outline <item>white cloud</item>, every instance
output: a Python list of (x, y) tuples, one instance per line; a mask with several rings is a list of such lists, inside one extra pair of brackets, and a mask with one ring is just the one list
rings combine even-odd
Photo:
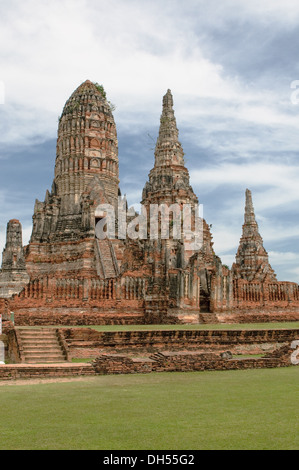
[(269, 251), (269, 256), (270, 256), (273, 263), (274, 264), (278, 265), (295, 264), (299, 265), (299, 253), (293, 252), (281, 252)]
[[(209, 190), (222, 186), (247, 189), (246, 188), (260, 190), (253, 196), (260, 210), (263, 210), (284, 205), (297, 204), (299, 200), (299, 187), (297, 183), (299, 179), (299, 166), (262, 161), (259, 163), (255, 161), (251, 163), (240, 164), (227, 162), (221, 164), (190, 171), (190, 174), (193, 186), (201, 188), (201, 191)], [(234, 213), (235, 203), (229, 209)]]
[[(25, 2), (13, 1), (6, 8), (0, 22), (0, 59), (3, 64), (0, 78), (6, 84), (6, 102), (5, 111), (7, 122), (1, 133), (6, 142), (18, 139), (22, 141), (27, 137), (56, 135), (57, 119), (67, 98), (78, 85), (87, 78), (103, 83), (107, 90), (109, 99), (117, 105), (115, 116), (121, 125), (130, 119), (132, 127), (140, 124), (139, 112), (145, 114), (148, 123), (157, 121), (162, 95), (170, 87), (173, 92), (181, 120), (190, 125), (203, 116), (222, 117), (224, 121), (228, 119), (241, 120), (256, 124), (281, 125), (293, 128), (299, 125), (298, 117), (272, 106), (279, 100), (269, 84), (269, 90), (261, 90), (242, 82), (237, 76), (230, 77), (223, 68), (220, 57), (216, 63), (210, 59), (195, 33), (198, 28), (204, 27), (205, 19), (199, 14), (207, 9), (203, 2), (189, 2), (182, 18), (182, 8), (178, 2), (165, 2), (143, 2), (114, 0), (108, 5), (102, 1), (71, 0), (44, 2), (29, 0)], [(194, 105), (198, 98), (210, 99), (211, 103), (202, 110)], [(219, 11), (230, 12), (235, 9), (235, 2), (224, 2)], [(209, 19), (218, 17), (218, 9), (211, 12), (208, 7)], [(260, 10), (257, 3), (255, 8), (249, 7), (250, 14)], [(197, 13), (192, 17), (193, 10)]]
[(29, 242), (32, 232), (32, 225), (26, 225), (22, 228), (23, 244), (25, 247)]

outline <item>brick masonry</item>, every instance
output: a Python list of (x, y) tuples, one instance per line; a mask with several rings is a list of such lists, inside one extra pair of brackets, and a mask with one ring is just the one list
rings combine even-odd
[(0, 380), (4, 381), (22, 379), (65, 378), (88, 376), (118, 374), (129, 374), (159, 372), (184, 372), (214, 370), (240, 370), (285, 367), (292, 366), (290, 358), (293, 351), (290, 347), (290, 345), (286, 345), (271, 353), (261, 358), (231, 359), (225, 359), (214, 353), (179, 352), (163, 353), (156, 354), (148, 358), (133, 358), (121, 355), (100, 355), (95, 360), (88, 364), (44, 365), (30, 365), (26, 364), (8, 365), (4, 365), (0, 366)]
[[(228, 314), (219, 321), (243, 317), (249, 323), (256, 313), (261, 317), (280, 319), (285, 321), (289, 318), (299, 320), (299, 285), (291, 282), (278, 282), (269, 261), (256, 221), (251, 192), (246, 190), (245, 214), (242, 235), (233, 268), (229, 269), (215, 253), (210, 223), (202, 219), (202, 244), (200, 249), (193, 250), (185, 233), (174, 237), (175, 217), (170, 210), (169, 236), (165, 238), (160, 231), (157, 239), (151, 239), (147, 223), (146, 236), (140, 240), (119, 236), (118, 197), (126, 207), (125, 198), (121, 196), (117, 132), (111, 105), (102, 86), (87, 80), (77, 88), (66, 102), (59, 120), (54, 178), (51, 190), (46, 192), (44, 201), (36, 201), (33, 216), (33, 229), (28, 246), (22, 247), (22, 226), (15, 218), (8, 223), (7, 238), (0, 275), (0, 312), (8, 317), (14, 311), (16, 325), (57, 325), (198, 323), (205, 322), (207, 313), (217, 322), (217, 314)], [(176, 122), (173, 95), (169, 89), (163, 98), (159, 132), (154, 153), (154, 164), (142, 191), (141, 204), (148, 220), (152, 206), (164, 204), (169, 209), (173, 204), (182, 209), (187, 203), (191, 209), (189, 215), (183, 214), (183, 221), (189, 220), (193, 231), (198, 198), (192, 189)], [(115, 234), (108, 239), (98, 240), (96, 225), (108, 215), (99, 205), (108, 204), (116, 209)], [(125, 214), (127, 225), (136, 219), (137, 213)]]
[(177, 351), (193, 351), (212, 352), (230, 350), (237, 354), (260, 354), (274, 350), (299, 338), (299, 330), (217, 330), (174, 330), (101, 332), (87, 328), (60, 329), (68, 349), (69, 356), (77, 358), (95, 357), (104, 353), (124, 353), (135, 356), (145, 353)]
[[(123, 332), (99, 332), (86, 328), (73, 328), (71, 329), (58, 329), (58, 333), (64, 346), (69, 362), (73, 358), (91, 358), (90, 363), (36, 364), (8, 364), (0, 367), (0, 380), (9, 380), (34, 378), (88, 376), (100, 374), (117, 374), (186, 371), (226, 370), (282, 367), (291, 366), (291, 355), (294, 351), (290, 346), (293, 341), (299, 339), (299, 330), (247, 330), (239, 331), (235, 330), (221, 331), (145, 331)], [(6, 345), (6, 351), (15, 354), (16, 362), (20, 362), (21, 350), (20, 337), (11, 325), (6, 325), (5, 334), (2, 338)], [(246, 358), (233, 358), (233, 355), (246, 355)], [(249, 357), (254, 354), (262, 354), (262, 358)]]
[(158, 354), (149, 359), (134, 359), (123, 356), (111, 355), (103, 355), (93, 361), (93, 365), (97, 374), (126, 374), (139, 373), (162, 372), (184, 372), (214, 370), (239, 370), (286, 367), (291, 365), (290, 357), (293, 350), (292, 351), (289, 346), (281, 348), (280, 354), (273, 356), (270, 353), (267, 357), (261, 358), (235, 359), (223, 359), (215, 354), (181, 353), (176, 353)]

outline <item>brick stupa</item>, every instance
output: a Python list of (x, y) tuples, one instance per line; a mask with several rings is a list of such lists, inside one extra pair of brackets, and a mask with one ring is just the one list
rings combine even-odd
[(259, 232), (259, 228), (256, 219), (252, 199), (252, 192), (247, 188), (246, 193), (245, 214), (244, 218), (243, 231), (236, 257), (236, 262), (233, 267), (236, 277), (250, 281), (258, 281), (262, 282), (266, 281), (273, 282), (277, 281), (276, 276), (269, 262), (268, 254), (263, 245), (263, 240)]
[[(299, 289), (296, 283), (278, 282), (269, 262), (255, 218), (250, 190), (246, 192), (246, 205), (243, 232), (235, 263), (232, 269), (222, 264), (221, 259), (215, 254), (210, 226), (201, 218), (201, 243), (195, 249), (186, 233), (180, 238), (175, 236), (176, 225), (173, 216), (170, 220), (168, 237), (164, 237), (161, 232), (157, 238), (150, 238), (148, 223), (142, 237), (121, 236), (122, 224), (117, 211), (119, 202), (127, 209), (127, 204), (120, 191), (117, 131), (111, 107), (103, 87), (88, 80), (78, 87), (66, 103), (59, 121), (54, 179), (51, 190), (46, 192), (45, 201), (36, 201), (33, 218), (33, 229), (29, 245), (23, 249), (20, 223), (14, 220), (9, 223), (0, 279), (0, 308), (15, 312), (16, 325), (84, 325), (107, 324), (186, 323), (229, 321), (242, 314), (242, 321), (247, 321), (251, 312), (265, 313), (297, 311), (299, 307)], [(187, 205), (191, 208), (189, 215), (191, 226), (195, 225), (198, 200), (190, 184), (189, 172), (185, 165), (183, 148), (180, 142), (173, 105), (173, 97), (169, 89), (163, 98), (159, 133), (155, 150), (154, 164), (144, 188), (141, 199), (142, 214), (138, 215), (133, 211), (125, 212), (125, 222), (140, 230), (142, 217), (148, 218), (153, 205), (170, 207), (174, 204), (181, 208)], [(102, 208), (108, 205), (116, 210), (115, 235), (100, 239), (97, 229), (106, 219), (108, 213)]]

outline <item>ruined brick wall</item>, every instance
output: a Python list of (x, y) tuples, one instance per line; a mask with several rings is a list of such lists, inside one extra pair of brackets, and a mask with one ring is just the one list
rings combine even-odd
[(30, 364), (12, 364), (10, 365), (5, 365), (0, 367), (0, 381), (5, 380), (5, 381), (21, 379), (30, 379), (53, 378), (57, 378), (89, 376), (95, 376), (95, 368), (90, 364), (82, 364), (52, 365)]
[(9, 361), (11, 363), (17, 363), (21, 362), (21, 356), (20, 349), (17, 336), (16, 331), (13, 324), (9, 321), (5, 321), (4, 323), (3, 321), (3, 335), (5, 338), (5, 360)]
[(102, 355), (93, 361), (93, 366), (97, 374), (105, 375), (108, 374), (126, 374), (139, 373), (162, 372), (179, 372), (227, 370), (238, 370), (255, 369), (285, 367), (291, 366), (291, 356), (292, 350), (289, 345), (282, 348), (274, 354), (270, 354), (261, 358), (231, 359), (225, 359), (218, 355), (211, 353), (207, 354), (189, 353), (162, 353), (156, 354), (148, 359), (134, 359), (126, 356), (110, 355)]
[(264, 353), (276, 349), (279, 344), (284, 344), (289, 343), (294, 340), (299, 339), (299, 330), (248, 330), (239, 331), (235, 330), (219, 331), (172, 330), (152, 331), (131, 331), (101, 332), (87, 328), (63, 328), (60, 333), (64, 336), (70, 357), (95, 357), (101, 354), (111, 352), (115, 352), (119, 353), (123, 352), (136, 354), (142, 352), (169, 351), (222, 351), (229, 349), (233, 351), (237, 354), (247, 353), (256, 354)]
[(250, 282), (243, 279), (233, 280), (233, 290), (234, 308), (239, 310), (246, 309), (254, 309), (261, 308), (259, 309), (269, 310), (272, 308), (285, 308), (294, 307), (299, 308), (299, 288), (298, 284), (290, 282), (271, 282), (267, 281), (261, 282), (256, 281), (254, 282)]
[(39, 325), (56, 324), (73, 325), (112, 324), (138, 324), (144, 322), (144, 297), (145, 279), (131, 276), (125, 276), (121, 279), (107, 279), (74, 277), (70, 278), (44, 276), (29, 283), (23, 290), (20, 295), (14, 297), (9, 303), (10, 310), (14, 312), (16, 325)]
[(281, 309), (277, 308), (275, 311), (272, 307), (271, 311), (259, 308), (255, 309), (251, 307), (250, 309), (238, 310), (237, 309), (233, 312), (228, 312), (218, 313), (216, 317), (218, 322), (208, 320), (210, 319), (206, 317), (206, 323), (215, 323), (238, 324), (263, 323), (290, 322), (295, 322), (299, 321), (299, 313), (298, 308)]

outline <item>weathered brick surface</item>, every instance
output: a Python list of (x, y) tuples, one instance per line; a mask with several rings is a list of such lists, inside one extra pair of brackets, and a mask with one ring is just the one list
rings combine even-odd
[(76, 328), (71, 329), (61, 329), (71, 357), (95, 357), (100, 354), (110, 352), (124, 352), (134, 354), (141, 352), (170, 351), (192, 351), (196, 350), (207, 351), (219, 351), (229, 349), (240, 353), (244, 352), (259, 353), (274, 349), (280, 344), (288, 343), (299, 338), (299, 330), (272, 330), (236, 331), (232, 330), (224, 331), (196, 331), (192, 330), (176, 331), (139, 331), (99, 332), (95, 330), (87, 328)]
[(95, 375), (95, 371), (91, 364), (80, 364), (54, 365), (45, 365), (37, 364), (39, 365), (18, 364), (16, 365), (0, 365), (0, 380), (6, 381), (10, 380), (25, 379), (57, 378), (73, 377), (80, 376), (90, 376)]
[(49, 309), (51, 308), (29, 308), (15, 311), (15, 321), (17, 326), (70, 325), (74, 326), (79, 325), (105, 325), (109, 324), (120, 325), (126, 324), (131, 325), (144, 323), (144, 316), (141, 312), (132, 313), (125, 309), (122, 311), (115, 311), (115, 309), (108, 309), (103, 311), (102, 308), (91, 308), (87, 306), (83, 312), (82, 308), (62, 308), (64, 307)]
[[(157, 240), (152, 238), (147, 224), (147, 239), (135, 240), (120, 237), (117, 205), (120, 194), (117, 132), (111, 106), (102, 87), (87, 80), (78, 87), (66, 102), (59, 121), (54, 179), (51, 190), (46, 192), (44, 201), (35, 201), (32, 235), (28, 246), (23, 248), (21, 238), (21, 224), (14, 219), (9, 222), (0, 278), (0, 297), (9, 297), (7, 302), (0, 298), (0, 314), (14, 312), (16, 325), (57, 325), (197, 323), (210, 321), (280, 321), (280, 310), (282, 320), (297, 320), (299, 315), (299, 284), (288, 282), (278, 282), (269, 261), (255, 218), (251, 192), (247, 190), (243, 231), (234, 266), (230, 271), (215, 253), (211, 227), (206, 221), (202, 220), (202, 246), (194, 251), (185, 232), (179, 240), (174, 234), (175, 215), (170, 209), (169, 236), (165, 238), (159, 228)], [(191, 209), (190, 215), (184, 213), (180, 223), (190, 221), (190, 230), (194, 231), (196, 207), (198, 199), (191, 186), (177, 127), (172, 93), (169, 89), (164, 97), (153, 166), (143, 190), (141, 205), (148, 217), (154, 204), (170, 207), (175, 204), (182, 217), (181, 209), (188, 204)], [(111, 204), (116, 210), (115, 236), (101, 241), (96, 235), (96, 225), (107, 215), (101, 204)], [(127, 224), (133, 221), (137, 213), (126, 215)], [(232, 316), (218, 316), (230, 312)], [(206, 314), (212, 314), (207, 320)]]
[[(212, 345), (212, 351), (199, 351), (199, 346), (193, 350), (190, 346), (191, 340), (198, 340), (197, 335), (186, 336), (185, 340), (189, 339), (188, 344), (189, 350), (178, 350), (174, 337), (178, 340), (177, 333), (183, 333), (183, 338), (186, 332), (174, 332), (173, 336), (168, 334), (171, 332), (164, 332), (169, 339), (168, 347), (173, 347), (172, 352), (153, 348), (153, 339), (156, 335), (142, 335), (144, 341), (144, 336), (148, 336), (147, 341), (151, 340), (151, 345), (142, 357), (138, 357), (144, 349), (140, 344), (142, 338), (139, 337), (139, 347), (135, 349), (132, 345), (133, 335), (129, 334), (126, 339), (129, 340), (130, 348), (126, 343), (122, 354), (109, 353), (108, 351), (116, 351), (118, 346), (112, 343), (111, 334), (101, 339), (105, 346), (101, 344), (99, 349), (91, 332), (79, 330), (75, 336), (78, 341), (81, 336), (81, 349), (93, 350), (96, 354), (94, 361), (88, 364), (70, 364), (72, 363), (46, 365), (18, 364), (0, 366), (0, 380), (7, 380), (58, 377), (68, 377), (103, 374), (122, 374), (181, 371), (227, 370), (284, 367), (291, 365), (291, 355), (294, 351), (291, 347), (291, 342), (299, 336), (299, 331), (284, 330), (240, 332), (233, 331), (217, 332), (202, 332), (201, 339), (203, 343)], [(233, 358), (231, 353), (236, 343), (243, 345), (254, 344), (260, 344), (265, 341), (276, 346), (261, 358)], [(65, 347), (68, 351), (69, 359), (72, 355), (72, 343), (70, 339), (70, 331), (61, 330), (60, 334), (64, 336)], [(180, 342), (180, 348), (185, 343)], [(155, 354), (148, 354), (151, 350)], [(226, 351), (229, 345), (230, 352)], [(217, 344), (220, 348), (217, 352)]]
[(18, 294), (29, 281), (29, 276), (26, 270), (25, 256), (22, 241), (22, 226), (18, 220), (13, 219), (8, 222), (7, 227), (6, 245), (3, 251), (2, 260), (2, 268), (0, 272), (0, 298), (9, 298), (14, 294)]
[(258, 308), (255, 312), (253, 308), (250, 312), (248, 310), (244, 312), (236, 310), (232, 313), (217, 314), (217, 323), (239, 324), (250, 323), (269, 323), (271, 326), (271, 322), (295, 322), (299, 321), (299, 311), (296, 309), (292, 310), (288, 309), (283, 310), (281, 309), (275, 309), (268, 311), (261, 311)]
[(275, 353), (261, 358), (231, 359), (224, 359), (219, 355), (211, 353), (210, 354), (186, 353), (182, 352), (176, 353), (170, 353), (156, 354), (148, 359), (135, 359), (124, 356), (110, 355), (102, 355), (93, 361), (93, 365), (97, 374), (126, 374), (139, 373), (162, 372), (183, 372), (213, 370), (239, 370), (269, 368), (286, 367), (291, 365), (291, 361), (290, 357), (292, 352), (290, 346), (285, 346)]
[(153, 371), (153, 361), (150, 359), (140, 359), (130, 358), (125, 356), (109, 355), (102, 355), (93, 360), (93, 366), (97, 374), (120, 374), (143, 373), (149, 373)]

